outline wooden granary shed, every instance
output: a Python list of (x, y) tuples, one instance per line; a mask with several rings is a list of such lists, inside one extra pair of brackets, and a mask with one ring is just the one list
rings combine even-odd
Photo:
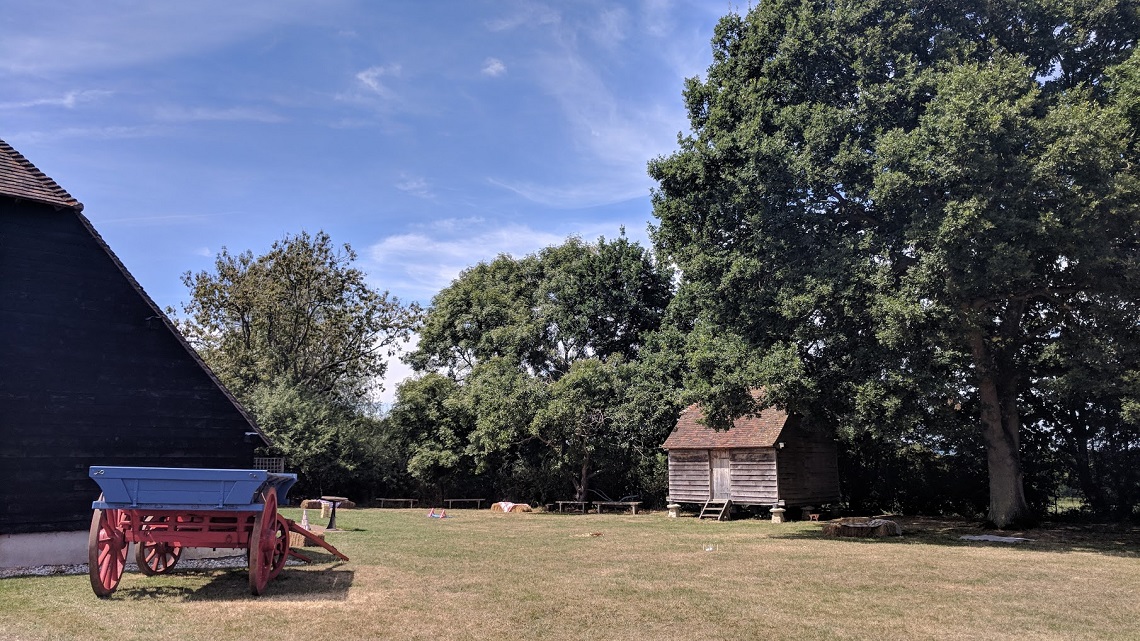
[(0, 535), (87, 529), (99, 487), (87, 477), (92, 464), (173, 467), (252, 468), (254, 448), (265, 441), (255, 424), (133, 278), (82, 213), (83, 205), (6, 143), (0, 140), (0, 475)]
[(699, 406), (693, 405), (682, 411), (676, 426), (662, 446), (668, 451), (669, 501), (677, 503), (705, 503), (709, 501), (726, 501), (743, 506), (817, 506), (838, 502), (840, 498), (838, 477), (837, 448), (833, 433), (810, 429), (799, 415), (768, 407), (757, 415), (737, 418), (730, 429), (718, 431), (701, 423), (703, 416)]

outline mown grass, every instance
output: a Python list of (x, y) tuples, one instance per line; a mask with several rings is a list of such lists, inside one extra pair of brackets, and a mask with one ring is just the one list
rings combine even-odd
[(843, 639), (887, 638), (954, 639), (1140, 639), (1140, 541), (1134, 528), (1050, 528), (1023, 533), (1034, 541), (1017, 545), (961, 542), (960, 534), (980, 532), (965, 524), (905, 519), (906, 537), (890, 540), (823, 539), (817, 525), (749, 520), (724, 523), (666, 518), (664, 514), (582, 516), (454, 511), (451, 519), (427, 519), (422, 510), (370, 510), (340, 511), (337, 522), (349, 531), (329, 534), (329, 540), (352, 558), (347, 564), (325, 555), (312, 567), (287, 567), (262, 598), (249, 596), (245, 570), (178, 571), (162, 578), (127, 574), (111, 599), (94, 598), (85, 575), (0, 579), (0, 639), (206, 639), (214, 641), (260, 637), (274, 639), (729, 639), (754, 638)]

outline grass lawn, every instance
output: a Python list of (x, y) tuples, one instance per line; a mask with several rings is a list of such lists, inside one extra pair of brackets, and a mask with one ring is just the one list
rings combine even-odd
[(159, 578), (128, 572), (110, 600), (95, 598), (86, 575), (0, 579), (0, 639), (188, 639), (218, 641), (258, 638), (279, 640), (448, 639), (722, 639), (761, 638), (840, 639), (1140, 639), (1140, 529), (1128, 527), (1054, 527), (1023, 533), (1034, 541), (1017, 545), (962, 542), (959, 535), (983, 533), (963, 523), (903, 519), (902, 540), (822, 539), (818, 525), (747, 520), (719, 523), (652, 513), (637, 515), (494, 514), (488, 511), (456, 510), (445, 520), (425, 518), (425, 510), (368, 509), (339, 511), (338, 524), (347, 530), (327, 537), (353, 560), (344, 564), (325, 554), (314, 566), (287, 567), (260, 599), (248, 595), (246, 570), (178, 570)]

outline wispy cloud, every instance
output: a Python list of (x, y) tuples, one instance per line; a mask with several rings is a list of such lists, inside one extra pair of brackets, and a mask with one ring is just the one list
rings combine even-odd
[(204, 246), (202, 247), (195, 248), (192, 252), (194, 255), (203, 257), (212, 258), (214, 254), (209, 247)]
[(385, 375), (379, 380), (383, 390), (376, 395), (376, 401), (390, 407), (395, 401), (397, 386), (415, 375), (411, 367), (401, 361), (401, 356), (415, 351), (418, 345), (419, 335), (413, 335), (407, 344), (398, 344), (396, 354), (387, 361), (387, 369)]
[(138, 138), (147, 137), (164, 134), (166, 130), (156, 125), (142, 125), (138, 126), (67, 127), (48, 131), (36, 130), (17, 132), (5, 137), (11, 144), (32, 143), (70, 139), (87, 139), (104, 140)]
[(405, 174), (401, 174), (399, 179), (394, 185), (398, 190), (423, 198), (431, 198), (435, 196), (430, 189), (428, 182), (422, 177)]
[(625, 40), (630, 20), (627, 12), (620, 7), (601, 12), (598, 16), (596, 24), (589, 28), (587, 32), (591, 39), (604, 48), (612, 49), (618, 46)]
[(451, 218), (436, 220), (422, 226), (430, 230), (445, 232), (456, 232), (483, 224), (485, 221), (484, 217), (473, 216), (462, 218)]
[[(621, 224), (613, 222), (595, 222), (544, 230), (525, 225), (512, 224), (457, 236), (484, 221), (480, 218), (439, 220), (420, 231), (389, 236), (372, 245), (367, 251), (371, 274), (381, 287), (410, 293), (425, 301), (452, 282), (462, 271), (482, 261), (489, 261), (502, 254), (521, 257), (564, 242), (568, 236), (576, 235), (590, 241), (600, 236), (615, 237)], [(634, 228), (629, 237), (643, 241), (644, 233)]]
[(503, 30), (521, 28), (537, 30), (543, 35), (537, 48), (511, 70), (512, 76), (533, 82), (557, 106), (549, 128), (570, 141), (560, 157), (565, 169), (545, 178), (533, 173), (516, 175), (490, 174), (489, 182), (539, 204), (568, 208), (592, 206), (625, 201), (647, 195), (653, 183), (646, 173), (647, 160), (675, 150), (677, 132), (686, 128), (685, 114), (680, 97), (684, 76), (678, 75), (673, 83), (656, 86), (628, 82), (628, 60), (655, 69), (676, 69), (671, 38), (676, 35), (687, 44), (692, 44), (686, 34), (678, 34), (668, 6), (652, 2), (633, 12), (619, 6), (597, 11), (567, 11), (565, 16), (543, 5), (516, 5), (516, 11), (487, 24), (488, 28)]
[(445, 238), (425, 232), (400, 234), (387, 237), (369, 247), (368, 255), (375, 268), (369, 271), (380, 280), (383, 287), (414, 293), (426, 300), (445, 287), (465, 269), (481, 261), (490, 260), (501, 253), (522, 256), (562, 242), (564, 237), (555, 233), (537, 230), (521, 225), (512, 225), (458, 238)]
[(191, 108), (181, 107), (160, 107), (155, 114), (155, 118), (160, 121), (167, 122), (227, 121), (255, 122), (264, 123), (286, 123), (287, 119), (279, 114), (259, 108), (241, 107), (218, 108), (202, 107)]
[(48, 98), (41, 98), (22, 101), (0, 102), (0, 109), (17, 109), (46, 106), (52, 106), (73, 109), (80, 104), (93, 102), (112, 95), (112, 91), (98, 90), (67, 91), (63, 96)]
[[(254, 34), (265, 32), (283, 24), (311, 23), (337, 10), (344, 2), (332, 0), (316, 5), (306, 0), (197, 0), (193, 2), (147, 3), (70, 3), (65, 11), (47, 10), (30, 2), (22, 12), (7, 6), (4, 12), (15, 15), (9, 23), (20, 27), (7, 29), (0, 41), (0, 71), (35, 75), (91, 69), (106, 69), (153, 63), (189, 54), (211, 51)], [(60, 34), (67, 34), (65, 44), (61, 43)]]
[(546, 206), (567, 209), (577, 209), (631, 200), (649, 195), (650, 180), (643, 170), (640, 177), (627, 177), (623, 179), (586, 179), (564, 185), (542, 184), (526, 181), (513, 181), (506, 179), (487, 179), (490, 184), (512, 192), (532, 202)]
[(381, 79), (387, 77), (400, 77), (402, 69), (398, 63), (391, 64), (370, 67), (354, 75), (356, 80), (364, 87), (383, 98), (388, 99), (392, 99), (396, 97), (395, 92), (384, 83)]
[(531, 27), (553, 24), (561, 22), (561, 15), (555, 10), (539, 3), (521, 3), (515, 5), (515, 11), (502, 15), (497, 18), (486, 21), (485, 25), (490, 31), (499, 32), (511, 30), (525, 25)]
[[(212, 218), (227, 215), (220, 213), (212, 214), (175, 214), (148, 216), (111, 218), (93, 218), (91, 222), (101, 225), (148, 226), (180, 225), (205, 222)], [(213, 255), (211, 254), (201, 254), (202, 249), (208, 252), (208, 248), (201, 248), (193, 253), (200, 255)]]
[(507, 69), (502, 61), (493, 57), (485, 59), (481, 73), (488, 76), (497, 77), (506, 73)]

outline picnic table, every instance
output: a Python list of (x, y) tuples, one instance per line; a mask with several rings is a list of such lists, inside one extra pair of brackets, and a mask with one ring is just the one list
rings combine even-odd
[(629, 508), (632, 514), (636, 515), (638, 513), (638, 509), (642, 502), (640, 501), (593, 501), (594, 506), (596, 507), (599, 514), (603, 513), (603, 507), (618, 508)]
[(387, 503), (392, 503), (398, 506), (403, 506), (409, 508), (414, 508), (419, 500), (411, 498), (376, 498), (375, 501), (379, 503), (379, 507), (384, 508)]
[(590, 501), (581, 501), (572, 500), (568, 501), (556, 501), (558, 508), (558, 512), (563, 513), (569, 511), (583, 514), (587, 513)]
[(454, 505), (457, 503), (475, 503), (475, 509), (481, 509), (481, 503), (485, 500), (481, 498), (473, 499), (475, 498), (454, 498), (452, 499), (444, 499), (448, 509), (454, 509)]

